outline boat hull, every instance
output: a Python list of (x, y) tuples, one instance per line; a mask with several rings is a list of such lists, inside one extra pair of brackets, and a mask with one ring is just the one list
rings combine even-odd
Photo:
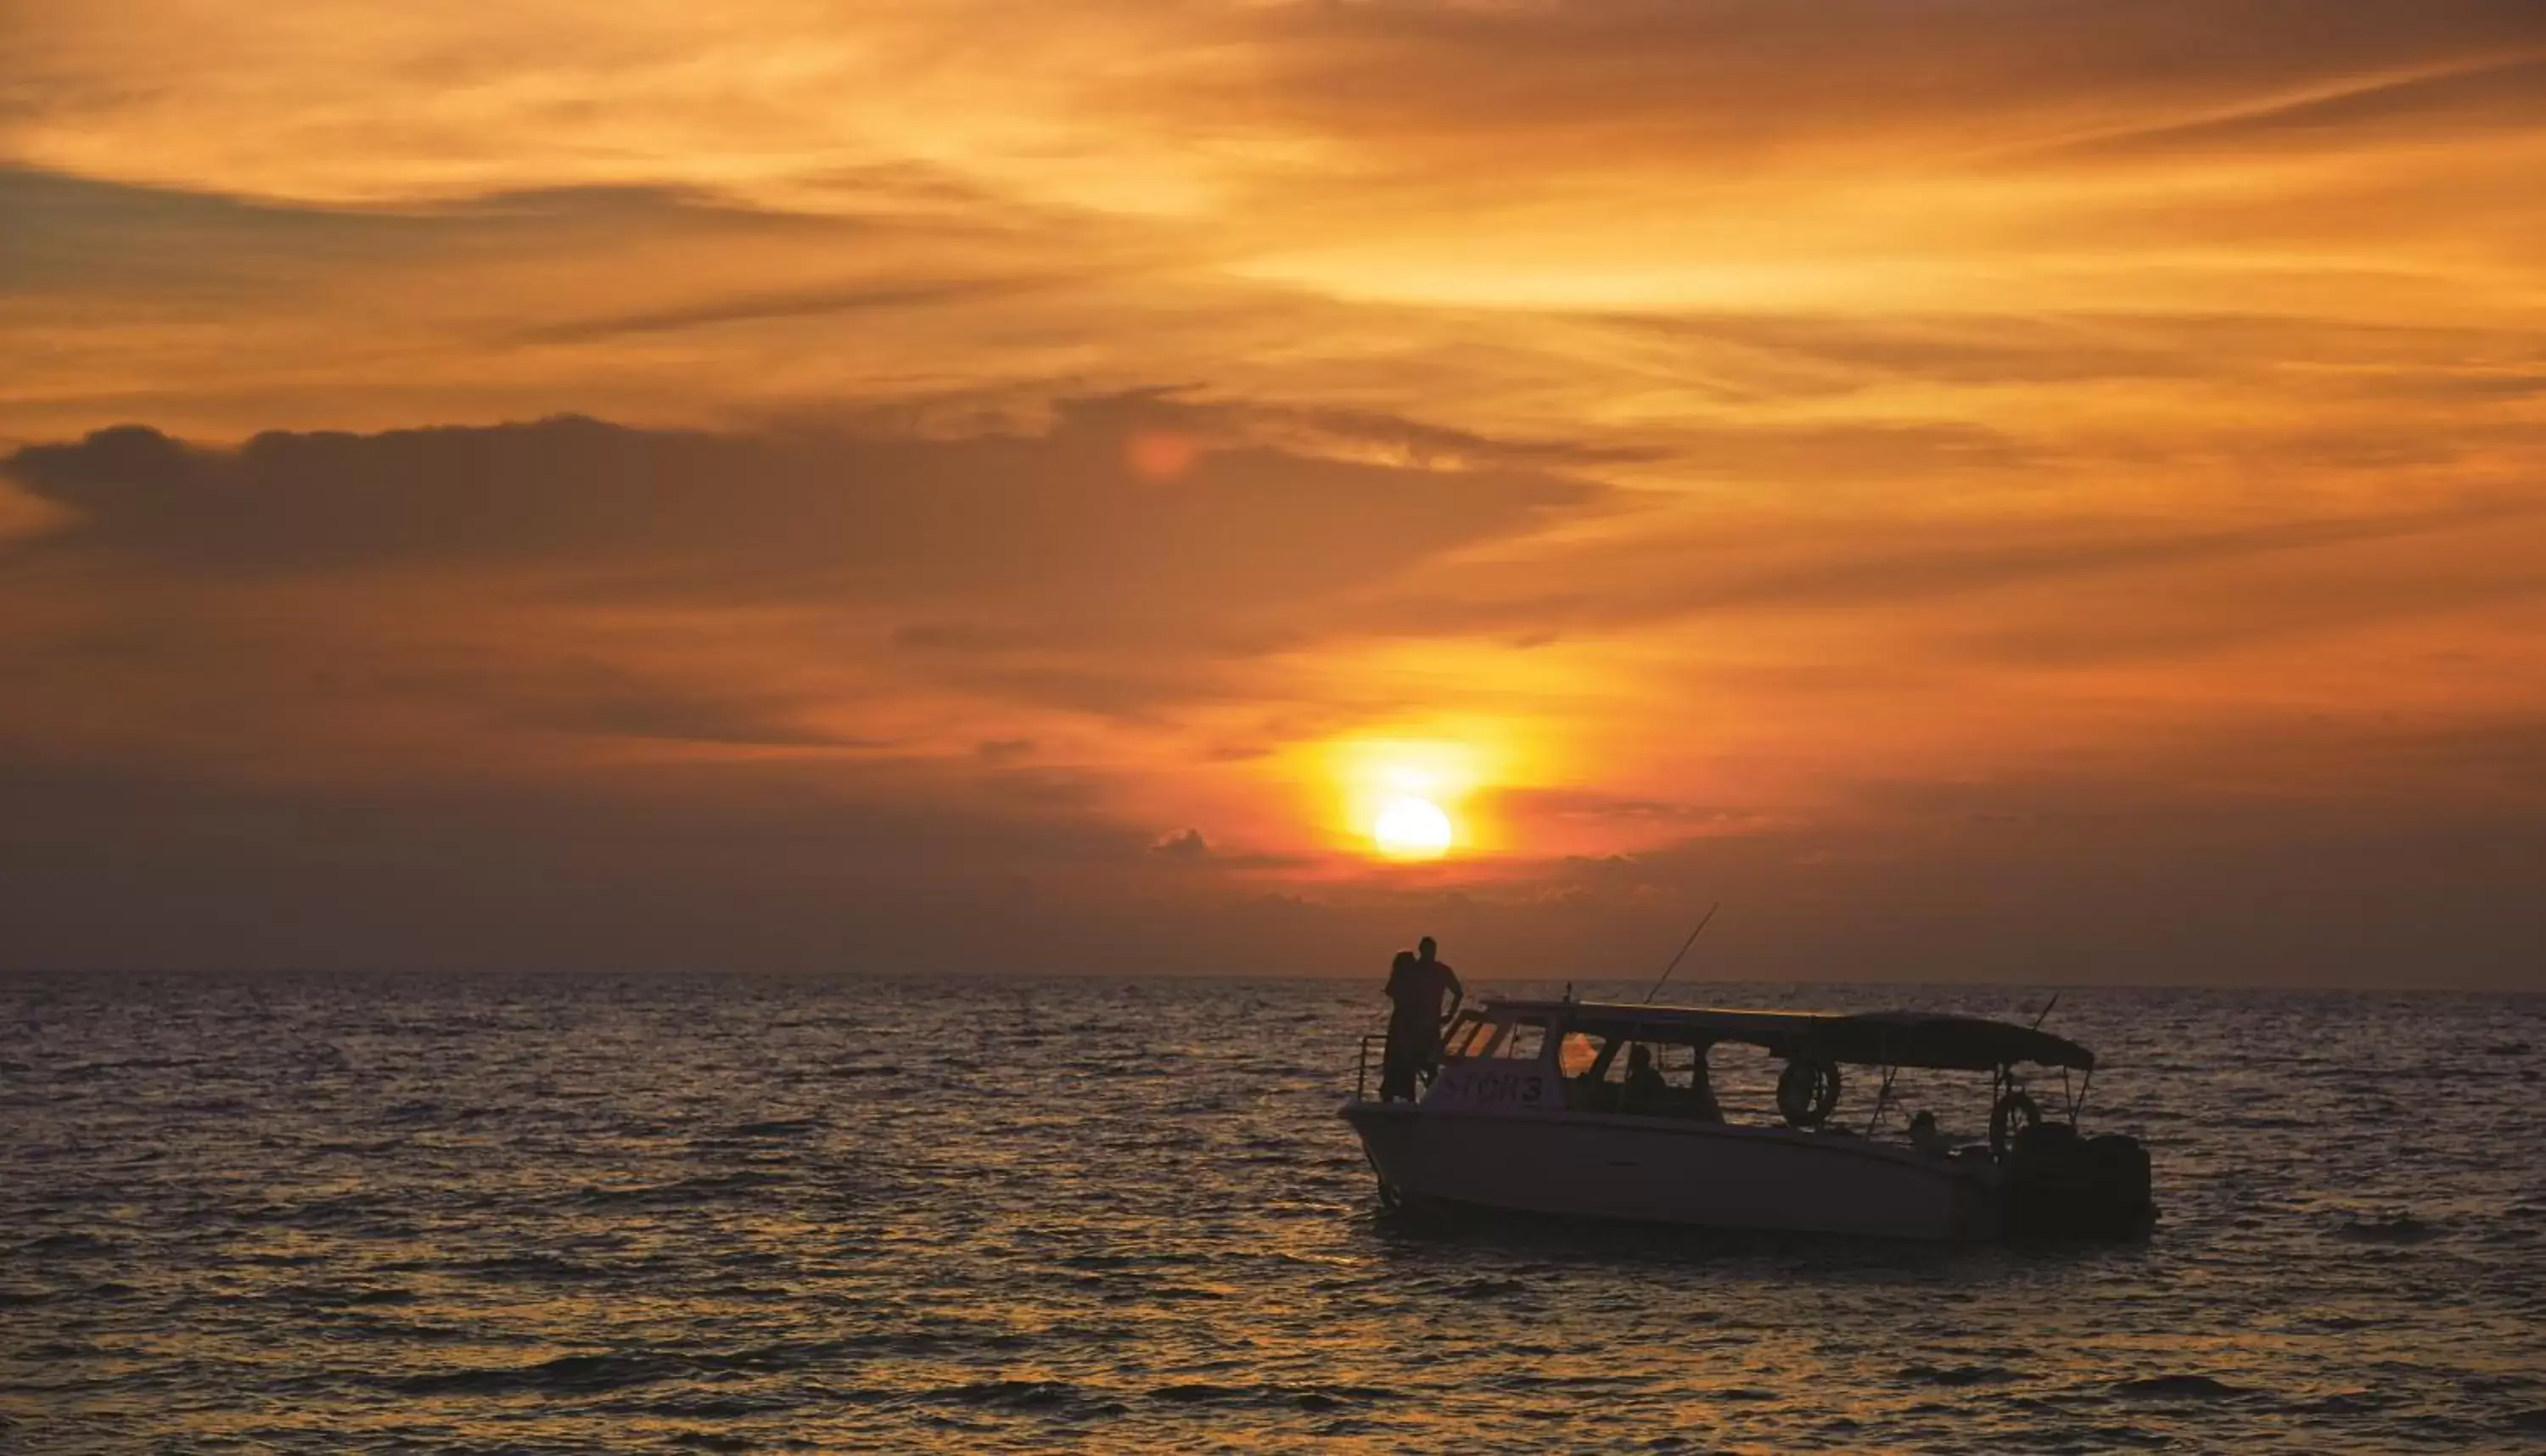
[(1592, 1113), (1452, 1110), (1401, 1102), (1354, 1101), (1343, 1107), (1385, 1188), (1400, 1199), (1553, 1216), (1933, 1241), (1996, 1238), (2002, 1202), (1994, 1169), (1838, 1134)]

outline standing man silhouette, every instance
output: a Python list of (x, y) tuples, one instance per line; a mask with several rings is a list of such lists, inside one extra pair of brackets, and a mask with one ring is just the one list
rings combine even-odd
[[(1399, 952), (1385, 990), (1393, 1004), (1385, 1052), (1381, 1092), (1382, 1100), (1413, 1099), (1417, 1075), (1428, 1075), (1438, 1061), (1440, 1030), (1464, 1002), (1464, 987), (1454, 970), (1437, 959), (1437, 943), (1429, 936), (1421, 938), (1416, 956)], [(1442, 1003), (1445, 990), (1451, 998), (1446, 1010)]]

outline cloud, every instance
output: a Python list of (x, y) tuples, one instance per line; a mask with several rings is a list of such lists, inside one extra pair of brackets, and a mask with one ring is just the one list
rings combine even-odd
[[(675, 743), (882, 752), (898, 746), (890, 739), (859, 737), (820, 729), (805, 722), (806, 704), (779, 693), (756, 694), (733, 686), (720, 691), (677, 680), (655, 681), (606, 662), (570, 659), (543, 663), (536, 672), (484, 673), (473, 680), (444, 678), (433, 690), (481, 699), (515, 726), (576, 737), (657, 739)], [(354, 684), (339, 674), (323, 681), (340, 692)]]
[[(1871, 526), (1810, 517), (1688, 516), (1649, 520), (1634, 535), (1538, 548), (1524, 564), (1489, 561), (1452, 565), (1400, 586), (1362, 611), (1369, 629), (1412, 634), (1602, 632), (1731, 616), (1868, 616), (1969, 602), (2000, 642), (2059, 641), (2066, 654), (2136, 642), (2149, 650), (2159, 631), (2175, 653), (2264, 631), (2342, 626), (2440, 607), (2546, 595), (2546, 576), (2526, 566), (2526, 546), (2546, 535), (2546, 514), (2523, 499), (2486, 496), (2432, 508), (2219, 528), (2166, 521), (1925, 517)], [(2006, 611), (2010, 593), (2041, 597), (2035, 610)], [(2258, 590), (2265, 582), (2290, 584), (2283, 594)]]
[(5, 468), (30, 492), (78, 518), (33, 551), (112, 553), (191, 570), (266, 575), (409, 568), (556, 570), (652, 597), (963, 614), (997, 619), (989, 636), (946, 626), (906, 625), (901, 640), (915, 647), (1025, 643), (1028, 633), (1226, 642), (1259, 614), (1296, 607), (1385, 579), (1459, 546), (1514, 535), (1602, 501), (1600, 487), (1546, 472), (1506, 469), (1444, 471), (1309, 457), (1237, 442), (1206, 455), (1172, 487), (1144, 481), (1124, 462), (1125, 429), (1152, 411), (1139, 400), (1068, 403), (1052, 434), (940, 440), (864, 438), (816, 430), (745, 436), (628, 429), (585, 419), (381, 434), (264, 434), (234, 451), (191, 447), (139, 426), (98, 432), (76, 444), (22, 447)]
[(1700, 827), (1734, 818), (1737, 812), (1670, 801), (1626, 797), (1583, 789), (1519, 790), (1502, 796), (1498, 808), (1517, 816), (1663, 824)]
[(2172, 338), (2137, 319), (2087, 316), (1921, 317), (1910, 315), (1856, 317), (1764, 313), (1685, 312), (1656, 316), (1622, 316), (1617, 322), (1628, 331), (1675, 343), (1719, 347), (1792, 366), (1774, 376), (1783, 393), (1822, 393), (1862, 389), (1899, 380), (1955, 385), (2027, 385), (2186, 378), (2203, 375), (2208, 359), (2194, 342)]
[[(744, 233), (831, 233), (828, 221), (759, 212), (680, 186), (586, 186), (492, 192), (458, 200), (411, 207), (324, 207), (185, 187), (137, 185), (30, 167), (0, 165), (0, 201), (17, 222), (0, 246), (12, 290), (27, 293), (78, 284), (214, 286), (232, 290), (261, 281), (282, 292), (293, 285), (270, 267), (279, 255), (308, 266), (359, 260), (409, 261), (458, 249), (519, 249), (570, 241), (588, 244), (627, 232), (733, 239)], [(171, 236), (187, 240), (182, 250), (165, 246)]]
[(1149, 852), (1156, 855), (1182, 859), (1198, 859), (1210, 853), (1212, 848), (1199, 829), (1188, 828), (1163, 834), (1150, 845)]
[(2403, 79), (2468, 73), (2546, 48), (2546, 23), (2518, 0), (2492, 0), (2334, 14), (2273, 1), (2112, 10), (2014, 3), (1846, 3), (1802, 10), (1749, 0), (1588, 7), (1426, 5), (1270, 10), (1254, 20), (1254, 33), (1273, 53), (1280, 98), (1322, 127), (1483, 154), (1501, 146), (1526, 163), (1605, 149), (1628, 164), (1669, 145), (1740, 160), (1805, 145), (1860, 165), (2021, 133), (2080, 129), (2129, 118), (2153, 128), (2325, 90), (2372, 92)]
[(858, 287), (832, 287), (769, 294), (754, 294), (674, 307), (541, 326), (520, 336), (528, 342), (585, 342), (636, 334), (664, 333), (721, 325), (858, 313), (915, 305), (990, 300), (1053, 286), (1056, 280), (1027, 277), (987, 277), (933, 280), (920, 279)]
[[(2251, 150), (2273, 147), (2336, 147), (2368, 136), (2379, 139), (2487, 130), (2508, 132), (2537, 125), (2546, 108), (2539, 98), (2546, 81), (2546, 54), (2533, 53), (2419, 74), (2379, 76), (2295, 100), (2271, 99), (2212, 118), (2164, 123), (2084, 140), (2057, 149), (2076, 155), (2102, 157), (2163, 155), (2207, 150)], [(2528, 43), (2546, 47), (2546, 25)]]

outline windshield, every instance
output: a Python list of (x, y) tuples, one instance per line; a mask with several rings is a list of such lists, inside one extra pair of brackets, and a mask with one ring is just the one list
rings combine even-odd
[(1462, 1012), (1453, 1021), (1442, 1039), (1442, 1056), (1451, 1059), (1486, 1056), (1499, 1027), (1474, 1012)]
[(1496, 1055), (1504, 1059), (1528, 1061), (1537, 1059), (1541, 1054), (1546, 1033), (1546, 1021), (1542, 1018), (1533, 1017), (1521, 1020), (1513, 1025), (1510, 1036), (1504, 1038)]

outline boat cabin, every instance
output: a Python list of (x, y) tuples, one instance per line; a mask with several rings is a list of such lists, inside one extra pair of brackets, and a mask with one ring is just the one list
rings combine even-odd
[[(1569, 1000), (1492, 1000), (1462, 1011), (1444, 1031), (1440, 1066), (1422, 1102), (1427, 1108), (1555, 1112), (1740, 1124), (1754, 1110), (1772, 1085), (1776, 1115), (1792, 1131), (1873, 1134), (1889, 1112), (1907, 1112), (1893, 1095), (1902, 1071), (1919, 1069), (1989, 1073), (1990, 1096), (1958, 1121), (1968, 1130), (1978, 1115), (1988, 1118), (1990, 1144), (1966, 1149), (1967, 1155), (2002, 1156), (2016, 1135), (2042, 1120), (2042, 1110), (2026, 1086), (2027, 1070), (2059, 1073), (2060, 1109), (2074, 1126), (2095, 1062), (2089, 1050), (2055, 1034), (1979, 1017), (1908, 1012), (1847, 1014), (1636, 1005)], [(1844, 1069), (1864, 1069), (1863, 1126), (1836, 1115), (1849, 1078)], [(1941, 1141), (1931, 1116), (1923, 1131)]]

